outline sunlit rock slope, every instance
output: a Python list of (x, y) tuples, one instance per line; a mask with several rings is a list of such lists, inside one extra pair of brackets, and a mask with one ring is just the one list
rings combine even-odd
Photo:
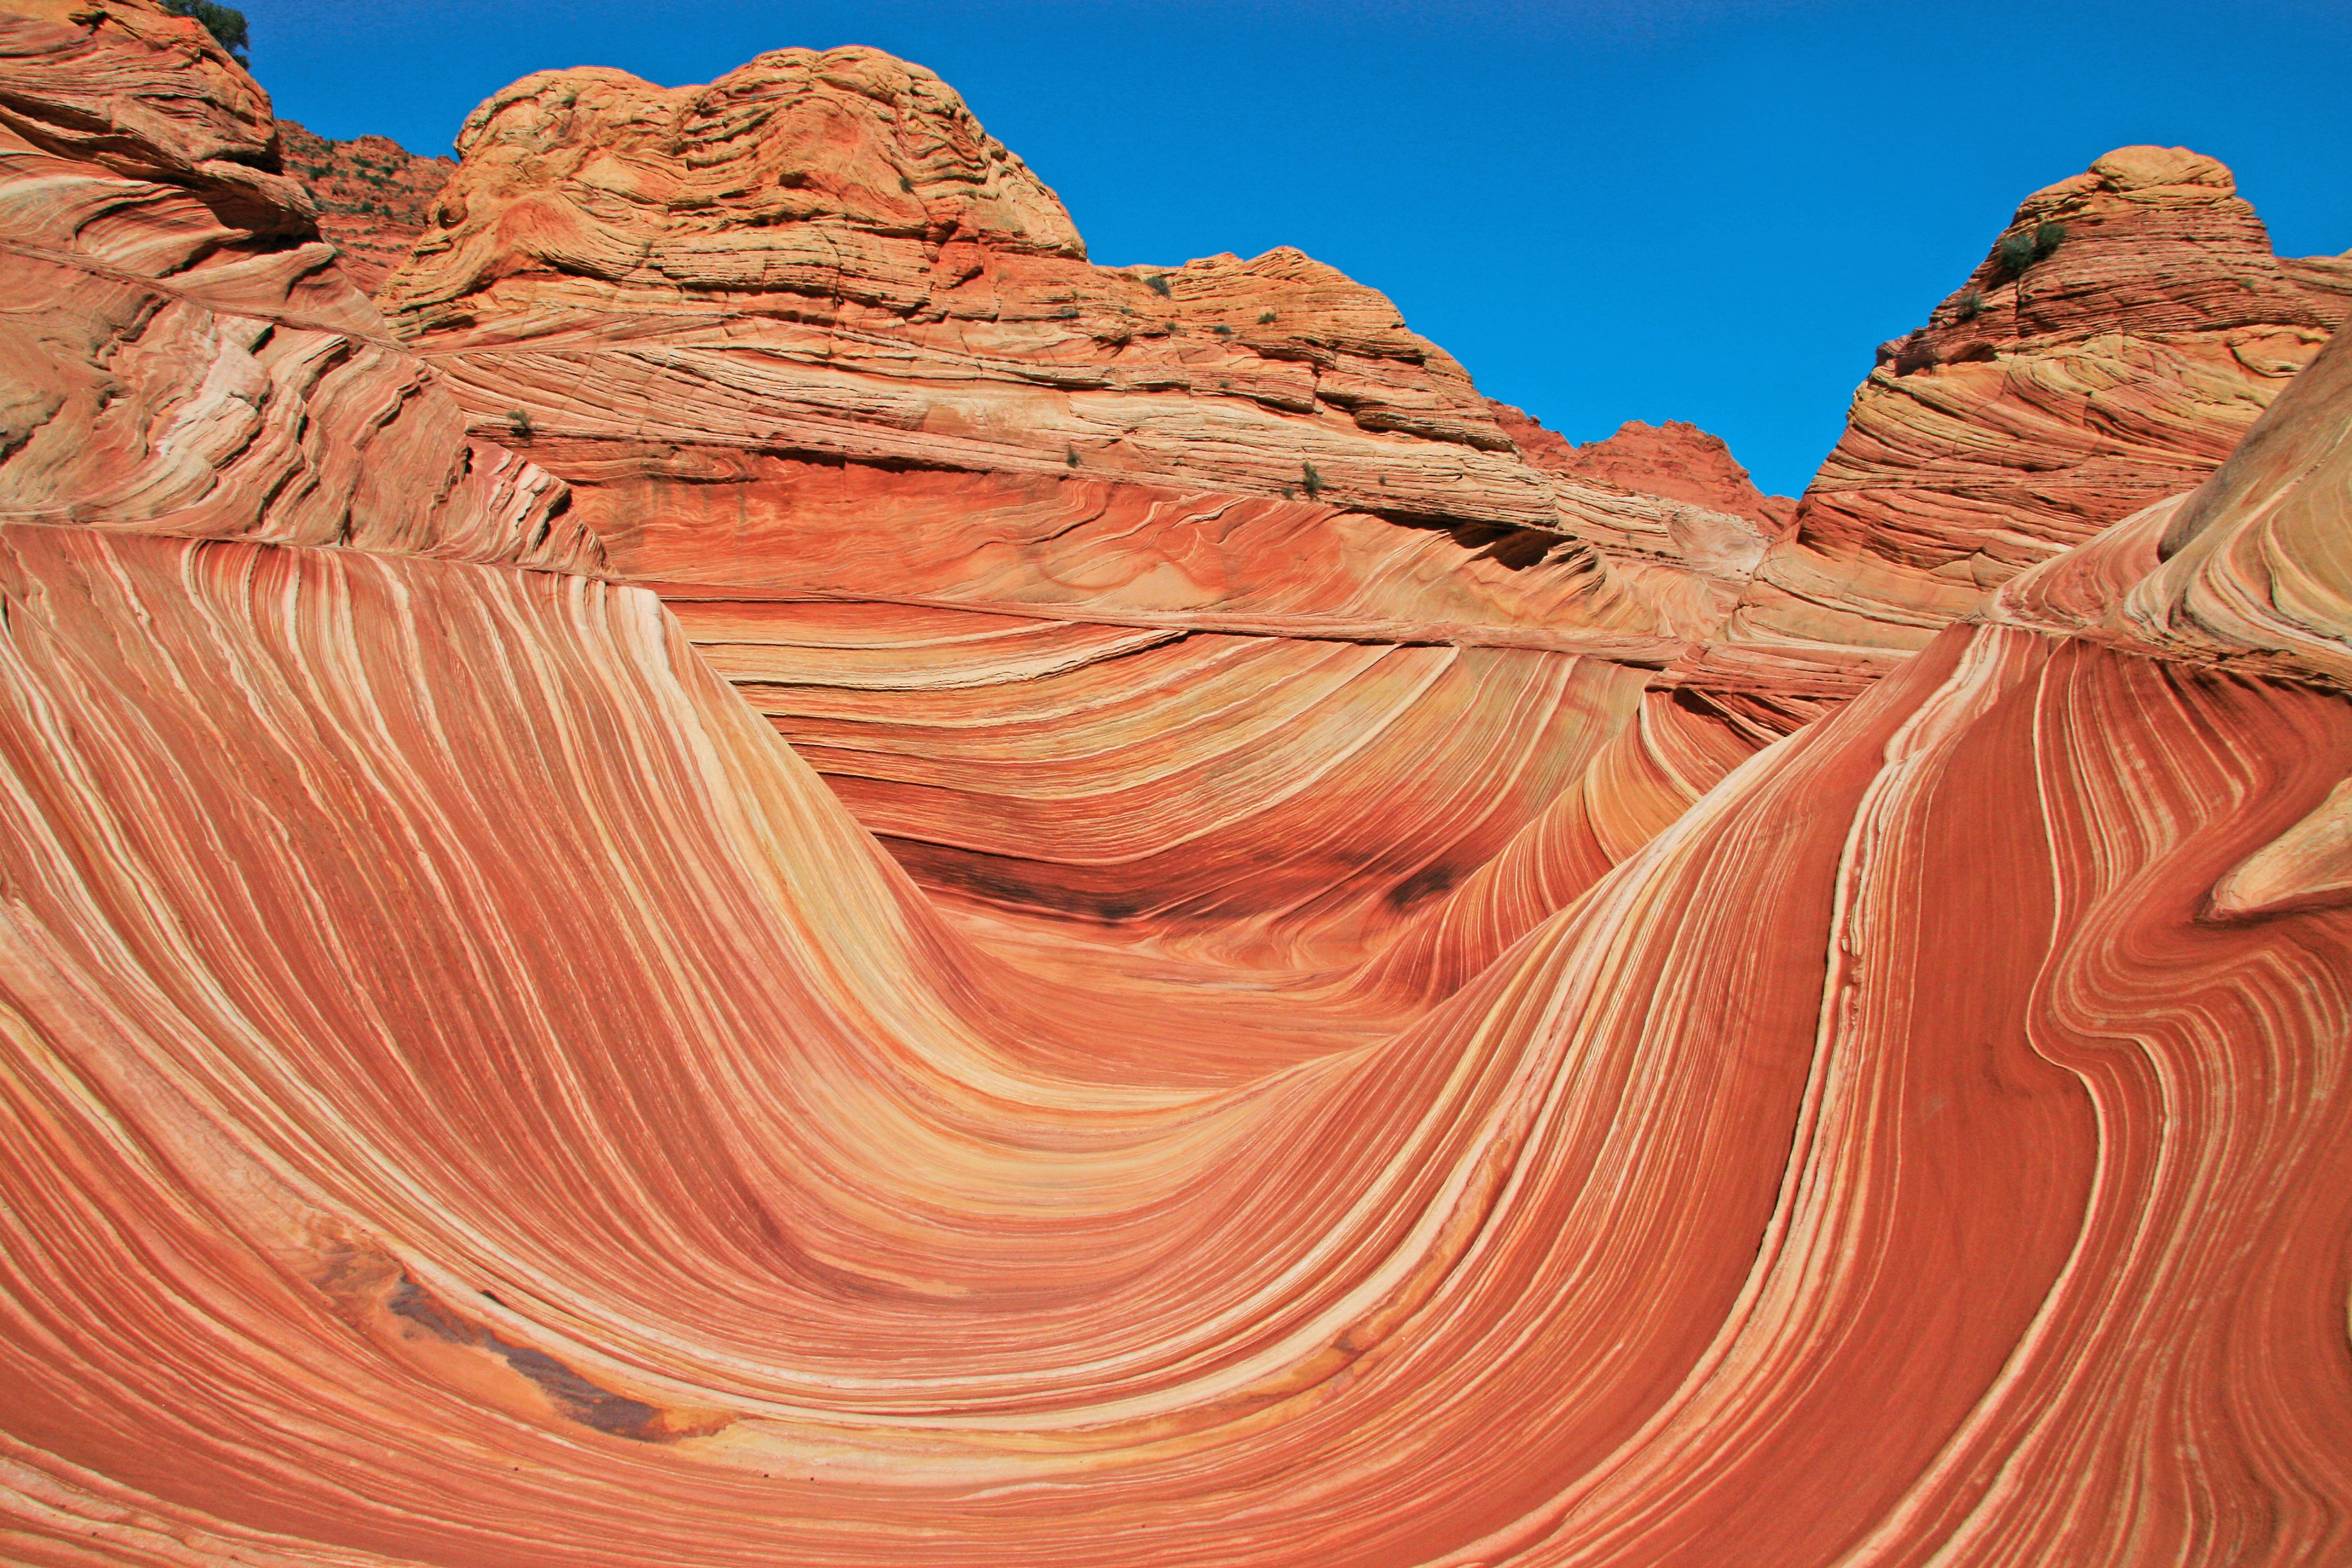
[[(2352, 1554), (2352, 350), (2339, 345), (2282, 395), (2202, 487), (2010, 581), (1861, 697), (1786, 739), (1734, 742), (1722, 710), (1609, 656), (1468, 637), (1318, 639), (950, 603), (947, 571), (910, 601), (799, 592), (661, 598), (575, 521), (650, 471), (619, 437), (534, 435), (582, 490), (475, 432), (378, 320), (273, 171), (263, 99), (194, 28), (131, 0), (0, 13), (0, 1554), (12, 1563), (725, 1564), (2319, 1564)], [(796, 660), (842, 702), (918, 672), (942, 753), (963, 731), (1034, 742), (999, 765), (1046, 774), (1066, 731), (1054, 714), (1001, 721), (964, 659), (1073, 675), (1230, 640), (1224, 696), (1160, 727), (1174, 776), (1250, 726), (1312, 751), (1343, 715), (1434, 655), (1426, 688), (1543, 659), (1624, 709), (1548, 742), (1432, 763), (1431, 791), (1507, 795), (1515, 756), (1578, 779), (1528, 822), (1583, 802), (1601, 858), (1569, 865), (1566, 837), (1525, 825), (1428, 909), (1345, 951), (1327, 927), (1319, 985), (1253, 976), (1249, 954), (1078, 941), (1082, 921), (953, 918), (761, 713), (728, 648)], [(1437, 813), (1362, 782), (1292, 791), (1300, 832), (1378, 843), (1371, 816), (1411, 836)], [(1326, 672), (1340, 691), (1268, 719), (1265, 693), (1306, 680), (1294, 645), (1372, 662)], [(1467, 930), (1549, 878), (1582, 879), (1525, 931)], [(1277, 910), (1200, 921), (1200, 941), (1304, 941)], [(1662, 820), (1614, 820), (1654, 768), (1693, 798)], [(1572, 637), (1619, 636), (1597, 595), (1560, 611)], [(807, 617), (790, 644), (694, 618)], [(1396, 524), (1317, 502), (1301, 533)], [(906, 728), (916, 710), (849, 710), (844, 734)], [(1448, 698), (1458, 729), (1538, 721)]]
[(1721, 439), (1684, 421), (1669, 420), (1657, 427), (1637, 420), (1625, 422), (1612, 437), (1580, 446), (1548, 429), (1523, 410), (1489, 400), (1497, 421), (1529, 460), (1540, 467), (1640, 492), (1655, 494), (1748, 517), (1776, 536), (1792, 521), (1797, 503), (1792, 497), (1764, 495)]
[[(562, 476), (624, 577), (657, 586), (690, 635), (929, 889), (1002, 923), (1040, 914), (1210, 961), (1328, 978), (1415, 925), (1445, 927), (1473, 969), (1675, 814), (1774, 731), (1702, 701), (1675, 706), (1652, 691), (1659, 672), (1721, 625), (1770, 534), (1753, 516), (1548, 469), (1528, 461), (1457, 364), (1406, 327), (1388, 300), (1295, 251), (1119, 270), (1093, 267), (1060, 201), (931, 74), (868, 49), (779, 50), (707, 87), (662, 89), (607, 69), (541, 74), (498, 94), (469, 120), (440, 220), (380, 295), (394, 321), (489, 434)], [(1512, 846), (1524, 869), (1447, 916), (1448, 893)]]
[(2220, 162), (2184, 149), (2135, 145), (2111, 152), (2081, 174), (2032, 195), (1964, 285), (1934, 309), (1927, 325), (1879, 349), (1879, 366), (1855, 394), (1846, 431), (1802, 499), (1794, 533), (1773, 547), (1705, 666), (1710, 684), (1783, 689), (1796, 679), (1849, 693), (1894, 666), (1992, 588), (2154, 501), (2193, 487), (2210, 473), (2352, 309), (2352, 258), (2274, 258), (2264, 226)]
[(306, 185), (319, 209), (321, 235), (337, 247), (341, 270), (363, 290), (373, 290), (403, 258), (415, 240), (430, 226), (437, 195), (456, 167), (449, 158), (415, 156), (385, 137), (368, 135), (340, 142), (322, 137), (283, 119), (278, 122), (283, 166)]

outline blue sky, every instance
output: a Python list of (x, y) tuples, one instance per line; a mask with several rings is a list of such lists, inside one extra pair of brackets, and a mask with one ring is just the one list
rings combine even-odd
[(2186, 144), (2226, 160), (2288, 254), (2352, 249), (2352, 8), (2345, 0), (2241, 0), (2236, 4), (1906, 4), (1902, 0), (1695, 0), (1682, 4), (1096, 4), (867, 0), (866, 4), (375, 3), (252, 0), (253, 66), (282, 114), (339, 139), (371, 131), (441, 153), (475, 102), (531, 69), (611, 65), (667, 85), (708, 80), (768, 47), (868, 43), (935, 68), (1065, 198), (1097, 261), (1120, 265), (1295, 245), (1390, 294), (1415, 329), (1456, 354), (1485, 389), (1583, 441), (1631, 419), (1687, 418), (1724, 436), (1767, 489), (1797, 493), (1833, 441), (1876, 342), (1909, 329), (1972, 268), (2021, 198), (2123, 143)]

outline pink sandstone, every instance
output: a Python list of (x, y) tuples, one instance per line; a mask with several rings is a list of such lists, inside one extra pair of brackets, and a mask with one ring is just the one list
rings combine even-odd
[[(1738, 578), (1675, 547), (1661, 498), (1606, 539), (1585, 491), (1493, 448), (1359, 422), (1454, 383), (1399, 358), (1389, 402), (1282, 413), (1409, 469), (1486, 452), (1462, 508), (1543, 493), (1552, 521), (1399, 513), (1275, 490), (1260, 457), (1213, 450), (1185, 481), (1031, 472), (1028, 428), (890, 426), (885, 348), (946, 366), (994, 320), (857, 316), (861, 364), (833, 379), (831, 464), (751, 422), (821, 384), (783, 329), (835, 304), (646, 303), (642, 277), (516, 270), (407, 347), (392, 340), (271, 156), (267, 101), (201, 32), (139, 0), (17, 1), (0, 16), (0, 276), (19, 309), (0, 332), (0, 1542), (26, 1564), (2315, 1564), (2352, 1542), (2352, 1368), (2340, 1259), (2351, 1219), (2352, 345), (2320, 352), (2202, 480), (2020, 571), (1853, 700), (1774, 740), (1769, 689), (1716, 700), (1634, 647)], [(820, 158), (773, 199), (875, 266), (978, 230), (999, 276), (1076, 262), (1038, 187), (929, 77), (860, 50), (755, 64), (713, 119), (751, 158), (898, 135), (966, 177), (856, 183)], [(605, 218), (649, 254), (761, 275), (796, 237), (692, 236), (584, 195), (677, 178), (646, 146), (598, 167), (553, 111), (570, 85), (652, 112), (681, 103), (599, 78), (538, 78), (519, 99), (574, 220), (505, 153), (485, 162), (502, 232), (595, 250)], [(1025, 811), (997, 889), (950, 886), (946, 837)], [(1491, 546), (1531, 532), (1575, 541), (1590, 563), (1515, 598)], [(1292, 426), (1158, 384), (1114, 390), (1268, 442)], [(1179, 907), (1018, 912), (1052, 893), (1125, 899), (1140, 852)], [(737, 575), (664, 596), (627, 580), (654, 557)], [(999, 531), (963, 568), (1013, 600), (958, 601), (956, 519)], [(969, 408), (1041, 384), (998, 341)], [(677, 437), (625, 429), (618, 385), (649, 387)], [(508, 394), (530, 397), (517, 446), (579, 476), (577, 490), (496, 438)], [(864, 821), (896, 810), (941, 858), (887, 852)], [(1284, 262), (1328, 295), (1320, 334), (1368, 293)], [(647, 520), (698, 481), (746, 503)], [(906, 545), (917, 591), (886, 596), (887, 545)], [(667, 378), (742, 395), (704, 418)]]

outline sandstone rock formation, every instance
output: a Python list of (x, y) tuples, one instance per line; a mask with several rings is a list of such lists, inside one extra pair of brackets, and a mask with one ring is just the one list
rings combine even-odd
[(289, 173), (302, 180), (319, 209), (321, 235), (338, 247), (344, 273), (364, 291), (373, 291), (404, 258), (417, 237), (430, 226), (436, 199), (457, 166), (451, 159), (417, 157), (387, 138), (367, 134), (345, 142), (323, 138), (288, 120), (278, 120), (282, 160)]
[[(1389, 300), (1295, 251), (1202, 259), (1179, 268), (1094, 268), (1059, 201), (930, 74), (869, 50), (778, 50), (707, 88), (656, 89), (612, 70), (553, 72), (520, 82), (478, 110), (459, 139), (466, 163), (438, 208), (443, 222), (386, 287), (384, 303), (405, 334), (483, 411), (522, 414), (547, 438), (593, 443), (608, 471), (633, 447), (674, 448), (678, 481), (709, 486), (732, 478), (688, 466), (708, 447), (746, 456), (1054, 481), (1078, 480), (1313, 503), (1445, 531), (1515, 570), (1608, 555), (1629, 563), (1596, 617), (1683, 636), (1711, 608), (1654, 562), (1716, 582), (1741, 580), (1762, 542), (1744, 521), (1555, 479), (1524, 462), (1458, 364), (1408, 330)], [(643, 421), (617, 429), (599, 409), (628, 389), (647, 407)]]
[(2222, 164), (2181, 148), (2126, 147), (2026, 200), (1987, 258), (1917, 331), (1880, 349), (1880, 365), (1856, 394), (1847, 430), (1803, 499), (1794, 534), (1773, 547), (1706, 668), (1717, 685), (1774, 684), (1794, 668), (1829, 689), (1851, 690), (1889, 668), (1997, 584), (2210, 473), (2263, 409), (2318, 350), (2352, 304), (2352, 257), (2282, 261)]
[[(955, 605), (942, 552), (911, 601), (803, 591), (753, 532), (766, 595), (661, 596), (623, 581), (575, 520), (686, 484), (622, 439), (601, 383), (453, 353), (448, 382), (536, 391), (529, 442), (583, 474), (580, 494), (462, 423), (434, 367), (386, 340), (290, 181), (269, 171), (267, 109), (219, 52), (135, 0), (0, 11), (0, 279), (39, 308), (0, 316), (0, 1551), (26, 1564), (1460, 1564), (2329, 1563), (2352, 1546), (2352, 1373), (2342, 1258), (2352, 1218), (2352, 883), (2344, 825), (2352, 722), (2352, 344), (2321, 355), (2207, 482), (2033, 568), (1826, 721), (1776, 742), (1637, 658), (1527, 646), (1484, 578), (1445, 637), (1386, 640), (1156, 625), (1052, 609), (1033, 532), (993, 550), (1019, 605)], [(1286, 786), (1283, 743), (1315, 759), (1263, 866), (1294, 905), (1350, 897), (1368, 816), (1425, 841), (1555, 765), (1569, 781), (1447, 892), (1349, 956), (1271, 908), (1198, 925), (1232, 943), (1319, 942), (1337, 978), (1309, 988), (1205, 951), (1080, 942), (1076, 925), (947, 917), (801, 755), (754, 712), (736, 658), (836, 716), (811, 750), (897, 737), (905, 772), (978, 742), (1038, 802), (1089, 748), (1175, 805)], [(992, 520), (986, 467), (744, 468), (712, 438), (676, 449), (808, 540), (831, 525), (882, 548), (874, 501)], [(1661, 602), (1615, 581), (1639, 552), (1600, 544), (1568, 630), (1597, 638)], [(1093, 479), (1154, 560), (1204, 573), (1143, 482)], [(554, 304), (601, 376), (661, 320)], [(1051, 236), (1010, 159), (982, 154), (1003, 192), (940, 208)], [(1307, 542), (1398, 522), (1279, 494), (1255, 498)], [(863, 53), (813, 68), (913, 94), (951, 127), (942, 99)], [(813, 94), (848, 144), (887, 122)], [(1185, 897), (1246, 901), (1244, 858)], [(1497, 733), (1479, 768), (1447, 727)], [(729, 561), (680, 534), (666, 560)]]
[(6, 162), (8, 312), (0, 318), (0, 521), (323, 546), (594, 571), (604, 559), (559, 484), (509, 450), (466, 438), (464, 416), (425, 368), (383, 336), (381, 320), (340, 270), (303, 187), (269, 168), (275, 137), (265, 98), (194, 23), (126, 5), (51, 18), (15, 16), (0, 66), (0, 158)]
[(1670, 420), (1656, 427), (1641, 421), (1628, 421), (1609, 438), (1579, 446), (1569, 441), (1518, 408), (1489, 401), (1498, 423), (1530, 462), (1551, 471), (1572, 474), (1639, 493), (1654, 494), (1753, 519), (1777, 535), (1793, 521), (1798, 502), (1791, 497), (1764, 495), (1722, 439), (1685, 421)]
[[(1058, 199), (931, 74), (867, 49), (779, 50), (705, 88), (658, 89), (610, 70), (552, 72), (515, 84), (472, 116), (434, 230), (381, 292), (388, 314), (476, 417), (567, 480), (621, 574), (658, 587), (713, 659), (809, 755), (931, 890), (1004, 910), (1076, 916), (1228, 957), (1319, 973), (1382, 944), (1549, 812), (1641, 710), (1646, 681), (1720, 624), (1768, 540), (1755, 518), (1552, 471), (1527, 461), (1458, 364), (1408, 330), (1388, 300), (1294, 250), (1121, 270), (1094, 268)], [(1612, 822), (1667, 820), (1714, 779), (1636, 767), (1623, 777), (1654, 796), (1598, 806)], [(1578, 823), (1548, 860), (1597, 870), (1634, 839)], [(1476, 927), (1513, 939), (1545, 908)]]

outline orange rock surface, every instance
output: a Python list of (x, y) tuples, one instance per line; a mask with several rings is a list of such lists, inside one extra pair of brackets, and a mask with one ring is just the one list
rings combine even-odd
[(1722, 439), (1686, 422), (1671, 420), (1658, 426), (1630, 420), (1606, 439), (1578, 446), (1541, 426), (1540, 422), (1512, 405), (1490, 402), (1497, 421), (1531, 463), (1554, 471), (1577, 475), (1626, 489), (1685, 501), (1752, 519), (1777, 534), (1792, 521), (1798, 502), (1791, 497), (1764, 496)]
[(603, 567), (602, 549), (572, 514), (564, 487), (508, 449), (466, 437), (464, 416), (429, 372), (386, 336), (382, 320), (337, 267), (305, 189), (268, 167), (276, 138), (266, 99), (194, 23), (127, 5), (56, 17), (6, 14), (12, 51), (0, 56), (0, 158), (5, 158), (9, 311), (1, 319), (0, 521), (331, 547), (588, 571)]
[[(29, 1564), (1467, 1564), (2328, 1563), (2352, 1545), (2352, 1354), (2344, 1330), (2351, 1203), (2352, 346), (2321, 355), (2208, 481), (2021, 574), (1855, 700), (1780, 740), (1611, 638), (1652, 637), (1701, 564), (1579, 534), (1595, 584), (1541, 605), (1475, 562), (1402, 551), (1391, 513), (1250, 489), (1251, 458), (1179, 485), (856, 458), (624, 435), (604, 378), (640, 328), (658, 390), (667, 318), (549, 304), (588, 345), (562, 402), (546, 342), (505, 365), (488, 312), (430, 363), (391, 341), (268, 154), (267, 105), (204, 37), (132, 0), (0, 13), (0, 1556)], [(1016, 864), (1044, 867), (1037, 837), (1134, 854), (1101, 781), (1163, 800), (1162, 906), (1024, 915), (1026, 888), (971, 892), (862, 824), (998, 774)], [(787, 65), (896, 118), (807, 92), (824, 146), (956, 118), (934, 82), (865, 52)], [(1171, 610), (1133, 583), (1210, 581), (1218, 534), (1178, 547), (1213, 494), (1292, 542), (1302, 564)], [(1017, 166), (979, 142), (982, 189), (941, 210), (1052, 237)], [(782, 319), (718, 312), (697, 385), (747, 384)], [(731, 549), (718, 509), (625, 530), (627, 502), (690, 495), (685, 473), (747, 503)], [(530, 461), (488, 438), (481, 389), (533, 393)], [(958, 602), (948, 519), (999, 542), (968, 553), (1003, 598)], [(627, 580), (656, 557), (741, 576), (656, 591)], [(1448, 888), (1360, 852), (1443, 842)], [(882, 521), (898, 515), (916, 592), (883, 597)], [(1255, 811), (1260, 859), (1217, 833)], [(1382, 433), (1409, 465), (1439, 437)]]
[(868, 49), (779, 50), (705, 88), (658, 89), (612, 70), (551, 73), (518, 82), (471, 117), (436, 229), (380, 294), (394, 321), (490, 434), (563, 477), (622, 575), (657, 586), (698, 642), (935, 893), (1004, 913), (1085, 917), (1109, 936), (1327, 980), (1385, 944), (1517, 837), (1553, 838), (1544, 895), (1474, 921), (1477, 964), (1646, 836), (1622, 824), (1665, 821), (1768, 733), (1703, 708), (1705, 768), (1624, 770), (1639, 797), (1597, 804), (1606, 826), (1567, 818), (1562, 795), (1643, 710), (1649, 679), (1719, 626), (1768, 540), (1754, 518), (1559, 473), (1527, 461), (1458, 364), (1408, 330), (1388, 300), (1294, 250), (1122, 270), (1093, 267), (1060, 201), (932, 75)]
[(1803, 497), (1794, 532), (1771, 549), (1706, 668), (1713, 684), (1772, 688), (1796, 669), (1844, 691), (1884, 673), (1994, 586), (2209, 475), (2352, 308), (2352, 258), (2275, 258), (2263, 226), (2221, 163), (2184, 149), (2119, 148), (2079, 175), (2029, 196), (1986, 259), (1916, 331), (1880, 348), (1878, 367), (1856, 393), (1846, 432)]
[(372, 292), (404, 258), (417, 237), (432, 224), (435, 201), (457, 166), (451, 159), (417, 157), (387, 138), (367, 134), (344, 142), (323, 138), (291, 121), (278, 120), (281, 160), (289, 174), (304, 181), (319, 210), (321, 235), (339, 248), (341, 268), (361, 289)]

